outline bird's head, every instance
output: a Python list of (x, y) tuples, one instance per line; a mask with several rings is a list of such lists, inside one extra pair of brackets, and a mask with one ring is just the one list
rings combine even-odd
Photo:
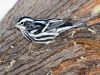
[(34, 24), (34, 19), (30, 17), (26, 16), (22, 17), (20, 17), (20, 18), (16, 20), (14, 27), (15, 28), (17, 28), (21, 30), (26, 30), (26, 28), (33, 24)]

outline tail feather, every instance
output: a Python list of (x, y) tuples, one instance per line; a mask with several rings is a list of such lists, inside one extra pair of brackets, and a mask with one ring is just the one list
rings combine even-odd
[(60, 33), (61, 33), (67, 30), (78, 27), (84, 27), (88, 25), (84, 22), (75, 22), (77, 23), (73, 23), (71, 27), (71, 25), (66, 25), (66, 27), (64, 27), (58, 28), (57, 32)]
[(86, 22), (75, 22), (77, 23), (73, 23), (73, 27), (82, 27), (87, 26)]

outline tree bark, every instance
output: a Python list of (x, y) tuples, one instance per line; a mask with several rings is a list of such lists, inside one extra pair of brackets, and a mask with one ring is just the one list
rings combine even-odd
[[(47, 75), (92, 75), (97, 74), (95, 75), (100, 75), (100, 29), (100, 18), (99, 14), (96, 14), (95, 16), (91, 14), (92, 8), (99, 4), (100, 4), (100, 0), (18, 0), (18, 1), (13, 7), (5, 16), (1, 21), (0, 24), (0, 75)], [(71, 19), (74, 21), (72, 22), (77, 21), (85, 22), (89, 25), (87, 27), (75, 29), (72, 29), (63, 33), (58, 37), (57, 37), (53, 43), (48, 45), (42, 49), (43, 45), (39, 44), (36, 44), (32, 45), (31, 50), (31, 52), (29, 52), (29, 50), (30, 42), (25, 39), (22, 35), (20, 31), (14, 29), (10, 30), (13, 26), (16, 20), (22, 16), (28, 16), (38, 18), (54, 18), (67, 19), (65, 20)], [(73, 36), (72, 31), (76, 31), (76, 32)]]

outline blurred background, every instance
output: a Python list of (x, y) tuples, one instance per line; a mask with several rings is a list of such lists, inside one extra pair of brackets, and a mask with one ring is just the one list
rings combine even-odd
[(0, 21), (4, 16), (12, 7), (17, 1), (18, 0), (0, 0)]

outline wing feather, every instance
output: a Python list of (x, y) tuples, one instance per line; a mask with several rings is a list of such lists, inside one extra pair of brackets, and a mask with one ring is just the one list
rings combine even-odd
[[(41, 32), (43, 32), (56, 28), (65, 24), (66, 22), (66, 21), (59, 19), (35, 19), (35, 23), (36, 25), (40, 25), (41, 28), (42, 26)], [(38, 32), (38, 31), (37, 30), (37, 32)]]

